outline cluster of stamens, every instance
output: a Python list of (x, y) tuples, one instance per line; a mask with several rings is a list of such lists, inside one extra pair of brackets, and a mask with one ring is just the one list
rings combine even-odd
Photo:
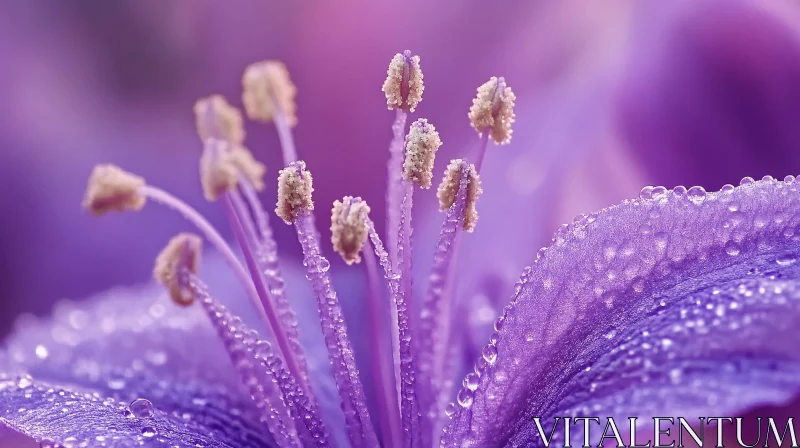
[[(448, 391), (434, 377), (430, 360), (447, 355), (436, 352), (445, 342), (439, 332), (428, 331), (436, 320), (450, 322), (445, 303), (451, 299), (445, 289), (431, 285), (422, 303), (423, 315), (415, 316), (411, 306), (411, 204), (415, 187), (431, 188), (435, 156), (443, 141), (435, 127), (422, 117), (414, 122), (405, 134), (407, 114), (416, 110), (422, 98), (423, 84), (419, 58), (407, 51), (392, 58), (383, 88), (389, 108), (396, 111), (390, 161), (387, 228), (390, 244), (385, 248), (369, 216), (370, 208), (362, 199), (348, 196), (333, 204), (331, 226), (333, 248), (349, 265), (363, 262), (370, 282), (369, 313), (375, 335), (370, 340), (371, 360), (376, 364), (375, 389), (379, 395), (380, 440), (384, 446), (429, 446), (440, 423), (439, 401)], [(223, 204), (245, 259), (243, 264), (231, 247), (199, 213), (179, 199), (112, 165), (98, 165), (90, 177), (83, 206), (97, 216), (110, 211), (139, 211), (148, 199), (172, 209), (186, 217), (228, 262), (261, 314), (268, 331), (267, 340), (276, 345), (278, 357), (291, 379), (291, 387), (283, 387), (282, 378), (273, 378), (289, 395), (274, 394), (266, 403), (279, 424), (267, 423), (270, 433), (289, 426), (295, 430), (273, 436), (287, 446), (306, 445), (303, 434), (313, 434), (317, 441), (327, 441), (325, 429), (319, 427), (315, 400), (290, 303), (285, 300), (280, 271), (276, 269), (277, 251), (267, 216), (254, 191), (263, 190), (265, 169), (244, 146), (245, 135), (241, 113), (221, 96), (213, 95), (195, 103), (197, 131), (204, 145), (200, 160), (200, 181), (206, 199)], [(295, 88), (283, 63), (267, 60), (249, 66), (244, 73), (242, 101), (249, 119), (276, 123), (286, 166), (278, 174), (276, 215), (286, 223), (295, 226), (318, 305), (320, 318), (352, 445), (375, 446), (378, 438), (372, 425), (338, 301), (332, 285), (314, 221), (313, 177), (303, 161), (297, 160), (290, 128), (296, 123)], [(456, 244), (462, 230), (472, 233), (477, 221), (476, 203), (482, 191), (479, 173), (489, 137), (500, 145), (510, 141), (514, 95), (502, 78), (493, 78), (479, 88), (468, 118), (483, 140), (474, 165), (461, 158), (450, 161), (437, 191), (441, 210), (447, 214), (437, 247), (445, 252), (436, 256), (431, 278), (439, 282), (452, 276)], [(171, 240), (155, 260), (154, 278), (166, 287), (174, 303), (187, 307), (200, 296), (209, 310), (219, 308), (197, 277), (202, 239), (184, 232)], [(392, 325), (393, 340), (384, 340), (380, 326)], [(312, 414), (299, 419), (291, 410), (299, 406)], [(420, 335), (412, 337), (413, 322), (420, 318)], [(383, 364), (390, 352), (394, 368)], [(384, 299), (381, 289), (389, 292), (390, 302)]]

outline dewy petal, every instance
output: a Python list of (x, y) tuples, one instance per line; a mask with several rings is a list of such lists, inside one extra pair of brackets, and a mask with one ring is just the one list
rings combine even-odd
[[(179, 446), (260, 447), (269, 446), (271, 442), (264, 425), (259, 422), (248, 395), (242, 388), (221, 343), (199, 308), (180, 308), (172, 304), (161, 287), (114, 290), (80, 304), (64, 304), (57, 306), (52, 318), (19, 320), (16, 331), (6, 342), (6, 350), (0, 353), (0, 370), (14, 374), (0, 384), (0, 421), (28, 435), (63, 444), (84, 442), (93, 447), (103, 440), (110, 447), (138, 445), (139, 441), (151, 438), (148, 428), (156, 429), (152, 439), (162, 438)], [(125, 412), (126, 406), (138, 398), (150, 400), (156, 416), (150, 418), (134, 418)], [(203, 356), (197, 356), (197, 347), (203, 347)]]
[(539, 446), (541, 442), (531, 418), (576, 415), (638, 417), (715, 414), (730, 415), (756, 405), (785, 403), (800, 391), (800, 330), (800, 214), (800, 187), (789, 177), (786, 182), (766, 180), (707, 194), (697, 186), (687, 191), (645, 190), (643, 198), (601, 211), (558, 231), (542, 258), (524, 271), (512, 301), (495, 325), (496, 331), (475, 367), (480, 376), (469, 376), (458, 396), (456, 412), (444, 436), (445, 445), (509, 446)]

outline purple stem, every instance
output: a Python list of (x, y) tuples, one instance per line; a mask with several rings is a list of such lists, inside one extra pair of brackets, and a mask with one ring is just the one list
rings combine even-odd
[[(396, 305), (398, 318), (401, 378), (401, 419), (405, 436), (403, 446), (408, 448), (421, 446), (421, 431), (419, 427), (419, 412), (415, 389), (416, 377), (416, 365), (412, 343), (411, 320), (410, 321), (411, 309), (405, 298), (403, 286), (404, 280), (402, 275), (397, 275), (393, 269), (388, 255), (375, 229), (374, 224), (369, 218), (366, 223), (369, 231), (370, 240), (381, 264), (388, 282), (389, 291)], [(405, 219), (401, 216), (401, 225)]]
[(302, 210), (295, 219), (294, 223), (304, 256), (304, 264), (307, 268), (307, 277), (310, 281), (317, 299), (321, 326), (340, 397), (351, 444), (354, 448), (367, 447), (371, 448), (379, 445), (370, 418), (363, 386), (360, 381), (351, 343), (348, 338), (342, 309), (327, 272), (330, 267), (329, 261), (321, 255), (318, 232), (315, 227), (313, 215), (308, 210)]
[(400, 219), (400, 205), (403, 196), (402, 179), (402, 169), (404, 158), (404, 151), (403, 146), (407, 117), (407, 113), (400, 108), (397, 108), (394, 122), (392, 126), (393, 137), (389, 146), (390, 156), (387, 169), (387, 212), (386, 233), (388, 236), (388, 244), (389, 252), (393, 266), (396, 266), (398, 262), (396, 250), (397, 246), (397, 231)]
[(385, 309), (381, 306), (384, 302), (381, 292), (377, 263), (375, 256), (370, 250), (364, 250), (363, 255), (365, 268), (367, 273), (369, 287), (368, 312), (369, 339), (374, 369), (378, 373), (373, 375), (377, 397), (379, 417), (383, 446), (387, 447), (400, 446), (402, 442), (402, 432), (400, 424), (399, 408), (396, 383), (392, 364), (393, 360), (391, 339), (387, 339), (383, 330), (386, 319)]
[(251, 210), (257, 231), (258, 241), (252, 246), (256, 248), (256, 256), (261, 272), (265, 279), (273, 301), (273, 305), (281, 318), (282, 325), (297, 358), (301, 371), (305, 376), (301, 379), (308, 384), (308, 368), (304, 350), (300, 341), (298, 326), (298, 319), (287, 298), (285, 284), (278, 261), (278, 250), (267, 215), (261, 203), (258, 199), (256, 191), (246, 179), (240, 177), (239, 188)]
[(287, 165), (292, 162), (296, 162), (298, 158), (294, 142), (292, 132), (285, 114), (281, 109), (276, 98), (273, 98), (273, 104), (275, 109), (274, 118), (274, 122), (279, 138), (283, 154), (284, 164)]
[[(284, 368), (280, 357), (273, 352), (270, 343), (259, 339), (258, 333), (246, 327), (238, 317), (234, 316), (210, 295), (205, 284), (195, 276), (184, 270), (181, 280), (190, 287), (200, 301), (204, 310), (223, 343), (242, 381), (248, 388), (269, 429), (279, 446), (285, 447), (314, 446), (324, 448), (331, 446), (327, 429), (319, 417), (320, 413), (313, 401), (309, 400), (292, 375)], [(298, 430), (305, 443), (298, 441)]]
[[(306, 381), (307, 373), (300, 365), (295, 350), (292, 346), (274, 307), (264, 278), (261, 274), (252, 249), (254, 245), (247, 243), (255, 238), (255, 229), (249, 219), (246, 207), (240, 195), (234, 191), (223, 196), (226, 213), (243, 254), (252, 279), (260, 298), (260, 304), (266, 315), (268, 324), (274, 334), (280, 353), (283, 357), (291, 373), (307, 395), (311, 396), (310, 388)], [(248, 223), (243, 225), (243, 221)]]
[(480, 137), (480, 144), (476, 158), (476, 164), (475, 162), (476, 172), (479, 173), (481, 169), (485, 156), (486, 151), (488, 146), (489, 132), (487, 129)]
[(438, 397), (443, 390), (442, 376), (446, 366), (448, 339), (451, 320), (451, 293), (458, 249), (463, 225), (468, 185), (468, 166), (464, 163), (461, 168), (461, 175), (456, 199), (451, 207), (447, 210), (434, 255), (434, 263), (429, 277), (428, 286), (422, 307), (419, 329), (419, 363), (420, 403), (424, 426), (423, 437), (428, 437), (432, 435), (441, 411), (438, 405)]
[(149, 185), (141, 188), (139, 192), (153, 201), (163, 205), (179, 213), (197, 228), (206, 238), (222, 255), (248, 293), (248, 295), (256, 308), (260, 313), (262, 318), (266, 321), (267, 317), (261, 305), (261, 299), (248, 272), (240, 262), (231, 248), (211, 224), (199, 213), (187, 204), (174, 196), (161, 189)]

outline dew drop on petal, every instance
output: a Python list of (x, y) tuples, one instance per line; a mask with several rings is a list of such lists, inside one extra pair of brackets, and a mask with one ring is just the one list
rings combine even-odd
[(152, 427), (147, 426), (142, 428), (142, 436), (146, 438), (151, 438), (157, 435), (157, 431)]
[(794, 253), (790, 252), (779, 254), (776, 259), (776, 263), (782, 266), (788, 266), (793, 264), (797, 261), (797, 257)]
[(456, 408), (455, 409), (455, 404), (451, 402), (450, 404), (449, 402), (445, 408), (445, 412), (448, 417), (452, 418), (452, 417), (455, 412)]
[(651, 199), (654, 187), (652, 186), (644, 186), (640, 192), (639, 198), (644, 200)]
[(687, 196), (691, 202), (696, 205), (700, 205), (705, 201), (706, 197), (706, 192), (704, 188), (700, 186), (694, 186), (687, 191)]
[(733, 256), (738, 256), (741, 251), (739, 244), (733, 241), (730, 241), (725, 244), (725, 250), (728, 255)]
[(465, 408), (469, 408), (473, 403), (474, 395), (473, 391), (466, 388), (462, 388), (458, 393), (457, 398), (459, 405)]
[(658, 199), (663, 197), (668, 191), (665, 187), (661, 186), (657, 186), (652, 189), (652, 190), (651, 194), (653, 199)]
[(733, 185), (729, 184), (725, 184), (720, 190), (720, 192), (724, 194), (729, 194), (734, 192), (735, 188)]
[(463, 386), (467, 388), (472, 391), (474, 391), (478, 388), (479, 382), (479, 376), (475, 373), (468, 373), (463, 381)]
[(486, 345), (482, 351), (482, 357), (489, 365), (493, 365), (496, 361), (497, 357), (497, 348), (493, 345)]
[(33, 380), (31, 376), (27, 375), (23, 375), (18, 378), (17, 382), (17, 386), (21, 389), (25, 389), (29, 387), (33, 384)]
[(794, 182), (795, 180), (795, 176), (791, 175), (787, 175), (784, 179), (784, 181), (785, 183), (790, 184)]
[(680, 197), (684, 196), (687, 192), (687, 190), (684, 186), (680, 185), (675, 187), (672, 191), (673, 195)]
[(137, 418), (149, 418), (153, 417), (154, 413), (154, 409), (152, 404), (148, 399), (138, 398), (129, 404), (129, 409), (132, 415)]
[(746, 185), (754, 183), (756, 181), (751, 177), (745, 177), (741, 179), (740, 184), (741, 185)]

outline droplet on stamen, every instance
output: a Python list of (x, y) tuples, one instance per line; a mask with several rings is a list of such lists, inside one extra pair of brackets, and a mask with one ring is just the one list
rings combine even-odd
[(112, 210), (121, 211), (139, 211), (145, 204), (146, 200), (144, 195), (138, 190), (146, 185), (145, 181), (142, 177), (129, 173), (114, 165), (106, 164), (95, 166), (89, 178), (82, 206), (96, 216), (102, 215)]
[(243, 94), (242, 98), (247, 115), (252, 120), (267, 122), (273, 122), (277, 111), (284, 115), (289, 126), (293, 126), (297, 124), (295, 97), (297, 90), (290, 77), (285, 65), (280, 61), (269, 60), (252, 64), (246, 68), (242, 79), (243, 87)]
[(410, 181), (417, 184), (422, 188), (426, 189), (430, 188), (431, 184), (434, 161), (436, 152), (442, 143), (438, 133), (433, 125), (428, 123), (427, 119), (422, 118), (417, 120), (411, 125), (405, 141), (405, 156), (402, 175), (404, 180)]
[(311, 173), (306, 170), (306, 164), (302, 161), (292, 162), (288, 167), (280, 170), (278, 180), (278, 199), (275, 211), (278, 216), (287, 224), (291, 224), (301, 210), (313, 210), (314, 206), (312, 198), (313, 188), (313, 179)]
[(210, 138), (222, 138), (234, 144), (242, 144), (245, 138), (245, 134), (242, 115), (239, 110), (228, 103), (222, 95), (212, 95), (208, 97), (199, 99), (194, 106), (194, 110), (196, 121), (197, 132), (203, 142)]
[(477, 89), (477, 95), (473, 102), (468, 115), (473, 128), (481, 135), (485, 132), (489, 132), (490, 138), (498, 144), (506, 144), (510, 142), (512, 135), (512, 125), (515, 121), (514, 106), (516, 98), (511, 88), (507, 86), (504, 77), (493, 77)]
[(408, 49), (401, 54), (396, 54), (390, 62), (387, 72), (387, 77), (383, 85), (382, 89), (386, 97), (388, 109), (392, 110), (399, 108), (406, 112), (414, 112), (417, 106), (421, 100), (424, 88), (423, 75), (420, 66), (420, 60), (419, 56), (412, 56)]
[(360, 254), (369, 234), (366, 221), (371, 208), (360, 198), (355, 198), (348, 196), (341, 201), (335, 201), (333, 205), (331, 222), (332, 242), (335, 251), (340, 254), (348, 265), (361, 262)]
[(447, 167), (443, 178), (437, 190), (437, 195), (440, 205), (440, 210), (444, 211), (451, 207), (455, 202), (460, 183), (461, 176), (464, 175), (468, 176), (466, 204), (463, 229), (469, 232), (474, 231), (478, 218), (478, 213), (476, 207), (477, 200), (482, 193), (481, 182), (480, 178), (473, 164), (468, 164), (464, 159), (453, 159)]
[(178, 305), (187, 306), (194, 302), (194, 295), (191, 290), (181, 283), (180, 274), (182, 269), (186, 269), (193, 274), (198, 272), (202, 248), (202, 239), (198, 236), (188, 233), (181, 233), (171, 239), (156, 259), (153, 273), (155, 279), (167, 288), (173, 301)]

